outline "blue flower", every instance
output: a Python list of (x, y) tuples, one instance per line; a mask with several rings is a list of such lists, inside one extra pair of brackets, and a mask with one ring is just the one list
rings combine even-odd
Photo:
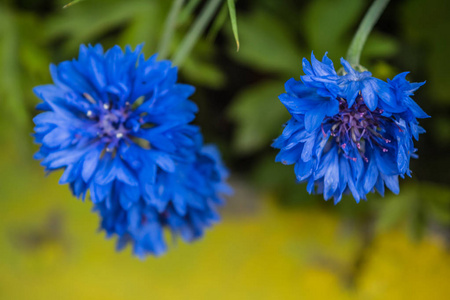
[[(117, 236), (117, 248), (120, 250), (128, 244), (132, 245), (134, 254), (142, 258), (148, 254), (159, 255), (165, 252), (167, 248), (164, 236), (164, 229), (168, 228), (173, 236), (179, 236), (185, 241), (190, 242), (202, 236), (205, 228), (220, 220), (215, 207), (223, 203), (222, 195), (230, 194), (231, 190), (225, 182), (228, 174), (220, 159), (217, 149), (212, 146), (205, 146), (197, 153), (195, 162), (185, 163), (176, 163), (175, 172), (168, 172), (162, 169), (158, 169), (155, 183), (150, 187), (152, 197), (148, 199), (142, 198), (126, 210), (120, 203), (118, 194), (112, 194), (112, 206), (108, 207), (105, 202), (96, 203), (94, 210), (98, 212), (101, 218), (100, 228), (105, 230), (108, 237)], [(117, 181), (115, 185), (121, 185)]]
[(51, 64), (50, 69), (54, 84), (39, 86), (34, 89), (35, 94), (44, 101), (36, 107), (44, 111), (35, 117), (35, 139), (41, 146), (35, 158), (42, 159), (42, 165), (49, 171), (65, 169), (59, 183), (69, 183), (75, 196), (84, 198), (89, 188), (94, 203), (105, 201), (113, 185), (119, 188), (114, 193), (122, 195), (121, 204), (126, 209), (143, 197), (149, 197), (144, 186), (154, 183), (158, 167), (170, 173), (174, 171), (176, 160), (194, 161), (199, 129), (188, 123), (194, 119), (198, 107), (187, 98), (195, 91), (192, 86), (177, 83), (177, 69), (171, 66), (171, 61), (156, 61), (156, 55), (145, 61), (139, 45), (133, 52), (128, 46), (124, 53), (117, 45), (104, 54), (101, 45), (87, 46), (81, 45), (78, 60), (65, 61), (56, 66)]
[(285, 125), (282, 135), (275, 140), (272, 146), (281, 150), (275, 160), (287, 165), (295, 164), (294, 169), (298, 182), (307, 182), (308, 193), (323, 193), (326, 201), (333, 196), (335, 204), (340, 201), (343, 193), (351, 193), (357, 202), (366, 198), (367, 194), (376, 190), (383, 196), (385, 184), (394, 194), (399, 192), (398, 176), (410, 175), (409, 162), (411, 157), (417, 157), (412, 138), (418, 139), (418, 135), (425, 132), (416, 119), (429, 117), (410, 97), (424, 83), (411, 83), (406, 80), (406, 73), (399, 74), (393, 80), (383, 81), (373, 77), (369, 71), (360, 72), (353, 69), (347, 61), (340, 59), (346, 73), (340, 76), (335, 72), (332, 61), (325, 55), (320, 63), (312, 54), (311, 64), (304, 58), (303, 67), (305, 74), (300, 81), (291, 79), (286, 82), (286, 92), (279, 97), (290, 113), (292, 117)]
[[(35, 141), (42, 145), (35, 155), (48, 172), (60, 169), (64, 170), (60, 180), (61, 184), (68, 183), (74, 195), (84, 199), (88, 191), (92, 202), (103, 217), (103, 226), (109, 234), (116, 233), (125, 239), (132, 238), (135, 242), (135, 253), (161, 253), (161, 227), (170, 226), (173, 232), (179, 233), (187, 240), (198, 237), (205, 226), (218, 218), (213, 209), (213, 203), (218, 201), (217, 193), (223, 185), (222, 168), (212, 150), (201, 150), (203, 142), (199, 127), (189, 124), (195, 117), (197, 106), (187, 98), (193, 94), (194, 88), (188, 85), (177, 83), (177, 70), (168, 60), (156, 61), (156, 54), (145, 61), (139, 45), (134, 51), (128, 47), (123, 51), (117, 45), (104, 53), (101, 45), (87, 46), (81, 45), (78, 59), (49, 66), (54, 84), (39, 86), (34, 89), (35, 94), (44, 101), (36, 107), (44, 111), (35, 117)], [(149, 225), (139, 227), (134, 218), (140, 210), (141, 222)], [(210, 167), (214, 157), (214, 169)]]

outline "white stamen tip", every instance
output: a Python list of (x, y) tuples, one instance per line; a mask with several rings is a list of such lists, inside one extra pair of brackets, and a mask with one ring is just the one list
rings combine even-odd
[(121, 138), (123, 137), (123, 133), (118, 133), (117, 132), (116, 137), (120, 139)]
[(88, 117), (91, 117), (93, 113), (91, 110), (88, 110), (86, 114)]
[(106, 110), (110, 109), (109, 108), (109, 104), (105, 104), (107, 103), (103, 104), (103, 108)]

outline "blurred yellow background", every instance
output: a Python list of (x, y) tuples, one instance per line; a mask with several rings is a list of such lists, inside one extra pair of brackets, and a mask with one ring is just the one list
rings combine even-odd
[[(246, 193), (238, 191), (223, 215), (223, 221), (196, 243), (187, 245), (180, 241), (170, 243), (170, 251), (161, 257), (150, 257), (142, 261), (132, 256), (129, 248), (122, 252), (115, 252), (113, 240), (106, 239), (103, 233), (96, 232), (98, 217), (90, 211), (91, 204), (74, 199), (66, 187), (57, 184), (59, 173), (44, 177), (37, 162), (17, 162), (12, 153), (9, 159), (2, 159), (0, 185), (2, 193), (0, 204), (0, 299), (449, 299), (450, 257), (440, 237), (429, 235), (419, 242), (413, 242), (399, 229), (381, 232), (368, 245), (364, 245), (354, 225), (331, 213), (315, 208), (289, 210), (281, 208), (269, 197), (243, 199)], [(242, 204), (243, 200), (253, 204)]]

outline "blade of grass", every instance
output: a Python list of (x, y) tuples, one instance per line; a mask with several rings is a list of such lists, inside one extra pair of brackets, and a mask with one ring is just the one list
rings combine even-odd
[(235, 5), (234, 0), (227, 0), (228, 4), (229, 11), (231, 22), (232, 28), (236, 43), (237, 49), (237, 51), (239, 51), (240, 45), (238, 31), (237, 22)]
[(201, 35), (205, 30), (210, 21), (217, 10), (222, 0), (210, 0), (205, 6), (198, 17), (185, 36), (180, 45), (177, 52), (175, 54), (173, 60), (174, 65), (180, 66), (184, 60), (190, 52)]
[(167, 18), (164, 27), (163, 33), (159, 47), (158, 55), (160, 59), (164, 59), (167, 55), (170, 45), (176, 26), (177, 22), (177, 18), (182, 7), (184, 3), (184, 0), (173, 0), (173, 2)]
[(83, 1), (85, 0), (75, 0), (63, 6), (63, 9), (67, 8), (79, 2)]

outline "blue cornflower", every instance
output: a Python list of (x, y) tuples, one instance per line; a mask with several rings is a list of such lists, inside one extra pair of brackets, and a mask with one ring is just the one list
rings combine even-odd
[(84, 199), (88, 190), (95, 208), (103, 218), (102, 227), (110, 234), (120, 235), (119, 245), (123, 245), (125, 240), (133, 241), (135, 253), (141, 256), (148, 253), (161, 254), (165, 248), (162, 238), (162, 228), (167, 227), (189, 241), (200, 236), (204, 228), (217, 218), (213, 204), (220, 202), (219, 193), (226, 189), (224, 169), (216, 151), (210, 147), (202, 148), (203, 142), (199, 127), (189, 124), (195, 117), (197, 106), (187, 98), (194, 92), (193, 86), (177, 83), (177, 69), (167, 60), (157, 61), (155, 55), (145, 61), (139, 45), (134, 51), (127, 47), (124, 52), (117, 45), (104, 53), (101, 45), (87, 46), (81, 45), (78, 60), (67, 61), (49, 67), (55, 84), (39, 86), (34, 89), (35, 94), (44, 101), (36, 107), (44, 111), (35, 117), (35, 141), (42, 145), (35, 156), (48, 171), (64, 169), (60, 184), (68, 183), (74, 195)]
[(69, 183), (74, 195), (84, 198), (88, 189), (94, 203), (106, 201), (107, 206), (111, 205), (109, 195), (114, 185), (114, 194), (119, 195), (121, 205), (126, 209), (142, 197), (149, 198), (146, 186), (154, 183), (158, 168), (173, 173), (177, 159), (191, 161), (195, 159), (196, 140), (199, 134), (199, 128), (188, 123), (194, 119), (198, 107), (187, 98), (194, 92), (193, 86), (177, 83), (177, 69), (171, 66), (171, 61), (156, 61), (156, 55), (145, 61), (139, 45), (133, 52), (128, 46), (124, 53), (117, 45), (104, 53), (101, 45), (87, 46), (81, 45), (78, 60), (65, 61), (56, 66), (51, 64), (50, 69), (54, 84), (39, 86), (34, 89), (35, 94), (44, 101), (36, 107), (44, 111), (35, 117), (35, 140), (42, 146), (34, 158), (43, 160), (41, 164), (49, 171), (60, 169), (65, 170), (60, 180), (60, 184)]
[(285, 125), (282, 135), (275, 140), (272, 146), (281, 150), (275, 160), (284, 164), (295, 164), (295, 174), (299, 182), (308, 182), (307, 189), (309, 193), (316, 192), (324, 194), (325, 201), (334, 196), (334, 203), (340, 202), (343, 193), (351, 192), (357, 202), (366, 198), (366, 194), (375, 190), (384, 196), (384, 184), (395, 193), (399, 193), (398, 176), (410, 175), (409, 162), (411, 157), (417, 157), (412, 138), (418, 139), (419, 134), (426, 131), (418, 125), (417, 119), (430, 117), (409, 97), (424, 83), (411, 83), (406, 80), (406, 73), (399, 74), (393, 80), (383, 81), (373, 77), (369, 71), (360, 72), (352, 68), (348, 62), (340, 59), (345, 71), (344, 75), (337, 74), (331, 61), (325, 54), (321, 63), (312, 55), (310, 64), (305, 58), (303, 62), (304, 76), (298, 81), (291, 79), (286, 82), (286, 92), (279, 97), (290, 113), (292, 117)]
[[(175, 172), (168, 172), (162, 169), (158, 169), (155, 182), (151, 187), (152, 198), (148, 199), (142, 198), (128, 209), (124, 209), (119, 203), (121, 199), (112, 199), (112, 207), (107, 207), (104, 201), (94, 205), (94, 210), (98, 212), (101, 218), (100, 228), (105, 230), (109, 237), (118, 236), (117, 247), (120, 250), (128, 244), (132, 245), (134, 254), (142, 258), (148, 254), (159, 255), (165, 252), (167, 248), (164, 236), (164, 229), (168, 228), (173, 236), (180, 236), (185, 241), (190, 242), (202, 236), (205, 228), (220, 220), (215, 207), (223, 203), (222, 195), (231, 193), (230, 187), (225, 183), (228, 173), (220, 159), (219, 153), (214, 146), (205, 146), (197, 152), (195, 161), (188, 163), (176, 163)], [(118, 198), (118, 195), (113, 194), (112, 198)]]

